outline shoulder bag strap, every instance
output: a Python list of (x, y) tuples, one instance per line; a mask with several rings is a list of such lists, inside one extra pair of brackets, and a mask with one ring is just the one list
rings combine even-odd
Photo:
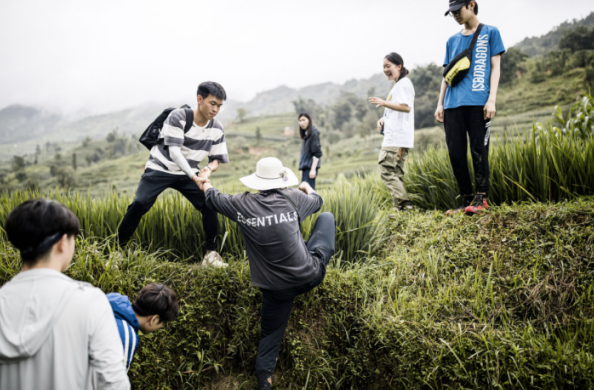
[(194, 113), (192, 109), (187, 105), (185, 105), (181, 107), (184, 108), (186, 115), (186, 123), (184, 129), (184, 134), (188, 132), (191, 128), (193, 124), (194, 118)]
[(469, 49), (473, 52), (479, 37), (481, 31), (484, 25), (483, 24), (479, 24), (471, 42), (468, 49)]

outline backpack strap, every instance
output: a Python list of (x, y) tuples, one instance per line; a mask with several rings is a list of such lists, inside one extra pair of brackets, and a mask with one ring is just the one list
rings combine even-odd
[(186, 123), (184, 129), (184, 134), (188, 132), (191, 128), (193, 124), (194, 117), (194, 113), (192, 109), (187, 105), (183, 105), (181, 108), (185, 109), (186, 117)]
[(474, 49), (478, 40), (478, 38), (482, 29), (484, 26), (481, 22), (477, 28), (468, 49), (472, 51), (470, 52), (474, 52)]
[(291, 198), (286, 195), (281, 191), (277, 189), (272, 189), (271, 192), (274, 192), (280, 195), (286, 199), (293, 207), (295, 210), (297, 214), (299, 225), (301, 225), (301, 222), (297, 207), (295, 203)]

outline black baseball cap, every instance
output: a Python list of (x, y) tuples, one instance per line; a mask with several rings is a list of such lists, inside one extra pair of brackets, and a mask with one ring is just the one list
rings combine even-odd
[(457, 11), (472, 0), (449, 0), (449, 8), (445, 15), (446, 17), (450, 12), (454, 12)]

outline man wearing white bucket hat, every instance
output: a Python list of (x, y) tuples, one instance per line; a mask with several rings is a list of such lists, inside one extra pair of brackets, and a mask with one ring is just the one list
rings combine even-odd
[(252, 285), (261, 289), (263, 295), (261, 319), (261, 335), (256, 362), (256, 371), (259, 389), (270, 389), (277, 358), (284, 333), (295, 297), (311, 290), (323, 282), (326, 272), (326, 267), (335, 250), (335, 219), (331, 213), (326, 212), (319, 215), (309, 241), (305, 242), (300, 231), (300, 222), (321, 209), (323, 202), (321, 197), (306, 181), (300, 185), (298, 190), (290, 187), (298, 184), (298, 178), (276, 158), (268, 157), (257, 162), (256, 173), (240, 179), (244, 185), (260, 192), (234, 195), (223, 194), (204, 179), (204, 186), (207, 206), (238, 223), (243, 235), (250, 266)]

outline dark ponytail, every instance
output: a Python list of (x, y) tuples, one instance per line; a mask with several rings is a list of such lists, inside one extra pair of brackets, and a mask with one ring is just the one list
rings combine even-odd
[(402, 58), (399, 54), (393, 52), (385, 56), (385, 59), (396, 65), (400, 65), (402, 66), (399, 78), (396, 82), (400, 81), (402, 78), (406, 77), (409, 73), (409, 72), (404, 66), (404, 62)]

